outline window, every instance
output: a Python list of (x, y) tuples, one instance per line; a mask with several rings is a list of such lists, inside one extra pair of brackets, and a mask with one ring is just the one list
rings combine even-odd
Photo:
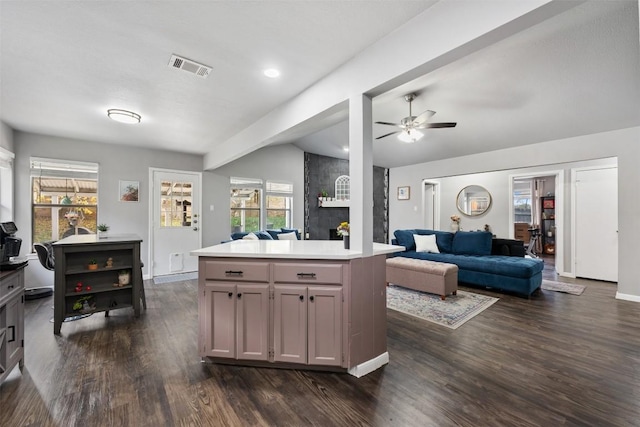
[(262, 180), (246, 178), (238, 178), (232, 177), (230, 181), (231, 228), (231, 232), (246, 232), (257, 231), (261, 229), (261, 204)]
[(290, 183), (267, 181), (266, 188), (266, 201), (267, 229), (292, 228), (292, 223), (293, 185)]
[(161, 195), (160, 228), (179, 227), (186, 227), (191, 226), (192, 216), (192, 190), (193, 184), (190, 182), (182, 182), (162, 181), (160, 187)]
[(75, 234), (87, 234), (96, 232), (98, 209), (98, 164), (49, 159), (31, 158), (32, 210), (32, 243), (56, 240)]
[(525, 223), (532, 224), (532, 195), (531, 180), (525, 180), (523, 181), (514, 181), (513, 188), (514, 218), (514, 223)]
[(336, 200), (350, 200), (350, 177), (346, 175), (342, 175), (337, 178), (335, 182), (335, 194)]

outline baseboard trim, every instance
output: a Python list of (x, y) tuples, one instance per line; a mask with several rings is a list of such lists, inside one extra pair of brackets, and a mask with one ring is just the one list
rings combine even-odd
[(618, 292), (616, 292), (616, 294), (615, 298), (617, 299), (635, 302), (640, 302), (640, 296), (637, 295), (625, 294)]
[(355, 366), (351, 368), (349, 368), (348, 373), (353, 376), (359, 378), (372, 372), (383, 366), (389, 362), (389, 356), (388, 351), (380, 355), (361, 364)]

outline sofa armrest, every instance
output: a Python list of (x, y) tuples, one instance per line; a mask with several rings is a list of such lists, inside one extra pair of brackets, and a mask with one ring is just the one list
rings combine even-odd
[(520, 240), (494, 238), (492, 241), (492, 246), (491, 255), (502, 255), (520, 257), (524, 257), (525, 255), (524, 242)]

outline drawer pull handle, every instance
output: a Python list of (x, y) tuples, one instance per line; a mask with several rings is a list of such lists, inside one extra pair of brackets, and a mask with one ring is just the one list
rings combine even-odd
[(15, 326), (8, 326), (8, 329), (11, 330), (11, 334), (12, 338), (8, 340), (7, 339), (7, 343), (10, 343), (15, 341)]
[(315, 278), (316, 274), (317, 273), (297, 273), (297, 276), (300, 278), (310, 277), (311, 278)]
[(314, 296), (310, 296), (309, 299), (312, 303), (314, 300)]
[(228, 270), (224, 272), (226, 273), (224, 274), (229, 275), (241, 276), (243, 273), (243, 271), (240, 271)]
[(304, 301), (304, 296), (302, 295), (299, 296), (300, 301)]
[(8, 289), (13, 289), (14, 287), (14, 285), (10, 285), (9, 284)]

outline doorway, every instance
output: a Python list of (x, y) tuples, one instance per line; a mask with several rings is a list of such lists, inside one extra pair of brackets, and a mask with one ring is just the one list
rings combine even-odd
[[(553, 260), (556, 273), (563, 271), (563, 192), (564, 170), (546, 171), (534, 174), (518, 175), (512, 175), (510, 181), (510, 193), (512, 197), (510, 205), (510, 237), (525, 240), (525, 245), (535, 245), (530, 249), (542, 259)], [(528, 230), (537, 230), (538, 238), (533, 242), (527, 242), (532, 233)]]
[(440, 229), (439, 224), (439, 191), (440, 187), (438, 182), (424, 180), (422, 184), (423, 188), (422, 195), (423, 193), (423, 205), (422, 210), (424, 218), (423, 219), (423, 225), (425, 229), (437, 230)]
[(150, 168), (151, 195), (150, 214), (152, 220), (150, 234), (150, 277), (197, 271), (198, 258), (190, 255), (190, 251), (201, 248), (200, 206), (201, 192), (201, 173)]

